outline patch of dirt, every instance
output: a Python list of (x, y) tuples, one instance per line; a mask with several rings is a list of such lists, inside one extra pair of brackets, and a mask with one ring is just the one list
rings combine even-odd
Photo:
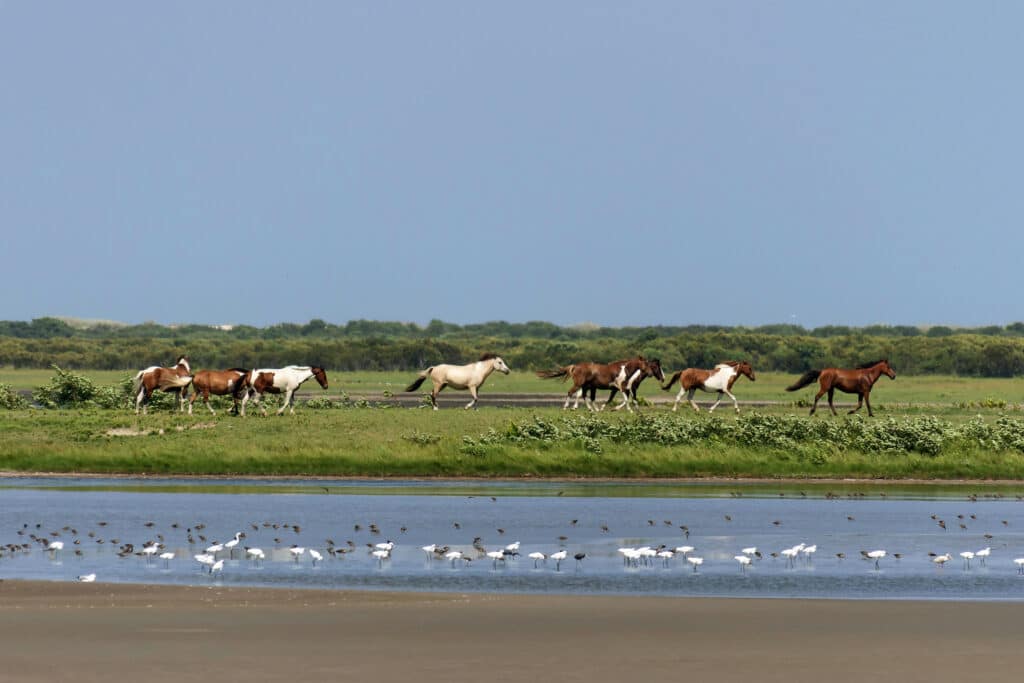
[[(147, 436), (153, 434), (161, 435), (165, 433), (165, 429), (151, 430), (142, 430), (130, 427), (119, 427), (109, 429), (104, 432), (104, 436), (121, 437), (128, 437)], [(187, 430), (204, 429), (211, 429), (216, 427), (216, 422), (209, 422), (205, 423), (198, 423), (188, 426), (180, 425), (175, 427), (175, 431), (182, 432)]]

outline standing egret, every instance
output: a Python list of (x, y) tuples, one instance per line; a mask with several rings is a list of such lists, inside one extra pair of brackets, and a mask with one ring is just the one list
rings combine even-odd
[(86, 574), (77, 576), (77, 581), (85, 583), (95, 582), (96, 578), (96, 573)]
[(534, 565), (535, 569), (538, 568), (538, 562), (542, 561), (546, 562), (547, 557), (544, 553), (540, 552), (531, 552), (528, 556), (529, 558), (534, 560)]
[(160, 559), (164, 560), (165, 568), (169, 567), (169, 561), (175, 558), (175, 554), (173, 551), (167, 551), (160, 554), (159, 557)]
[(317, 562), (323, 559), (323, 557), (321, 553), (315, 549), (309, 549), (308, 552), (312, 559), (312, 563), (314, 567)]
[(550, 558), (556, 561), (556, 571), (560, 571), (560, 563), (567, 558), (567, 550), (560, 550), (550, 555)]
[(987, 547), (975, 552), (975, 557), (980, 558), (980, 562), (982, 566), (985, 566), (987, 557), (989, 557), (991, 553), (991, 547)]
[(686, 561), (690, 563), (693, 567), (694, 574), (695, 572), (696, 574), (698, 566), (702, 565), (704, 560), (700, 557), (687, 556)]
[(975, 553), (969, 551), (965, 551), (958, 554), (964, 559), (965, 563), (965, 569), (970, 570), (970, 560), (975, 557)]
[(738, 562), (741, 567), (741, 572), (745, 572), (747, 567), (751, 562), (749, 555), (745, 554), (741, 554), (733, 557)]
[(879, 560), (886, 556), (886, 551), (881, 549), (877, 549), (866, 553), (866, 558), (874, 560), (876, 570), (880, 569), (879, 568)]
[(942, 555), (938, 555), (932, 558), (932, 562), (936, 564), (939, 568), (943, 568), (945, 563), (951, 560), (952, 556), (948, 553)]
[(1024, 557), (1016, 558), (1012, 561), (1018, 566), (1018, 573), (1024, 574)]

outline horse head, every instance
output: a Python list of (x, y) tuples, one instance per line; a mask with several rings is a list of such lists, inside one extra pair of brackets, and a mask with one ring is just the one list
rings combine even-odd
[(740, 361), (735, 367), (738, 374), (742, 374), (746, 376), (752, 381), (756, 381), (755, 374), (753, 369), (750, 363), (746, 361)]
[(890, 365), (887, 359), (880, 361), (881, 365), (882, 372), (888, 376), (891, 379), (895, 380), (896, 376), (895, 372)]
[(311, 366), (311, 371), (314, 377), (323, 389), (328, 389), (328, 383), (327, 376), (325, 371), (323, 367), (317, 366)]
[(510, 373), (510, 369), (505, 363), (501, 357), (495, 356), (493, 360), (493, 365), (494, 369), (501, 372), (506, 375)]
[(190, 374), (191, 374), (189, 359), (187, 355), (179, 356), (176, 362), (175, 367), (180, 366), (184, 366), (185, 370)]
[(652, 358), (651, 360), (645, 362), (646, 364), (646, 370), (648, 375), (656, 378), (663, 383), (665, 379), (663, 371), (660, 364), (660, 359), (656, 358)]

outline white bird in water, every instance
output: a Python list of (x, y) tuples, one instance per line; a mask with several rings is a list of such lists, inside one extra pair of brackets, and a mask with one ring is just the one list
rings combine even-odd
[(53, 541), (48, 544), (46, 550), (54, 554), (59, 551), (63, 551), (64, 543), (58, 540), (57, 541)]
[(86, 574), (77, 576), (77, 581), (85, 583), (95, 582), (96, 578), (96, 573)]
[(229, 557), (232, 556), (234, 548), (239, 544), (240, 538), (244, 535), (243, 532), (237, 532), (232, 540), (227, 541), (223, 544), (223, 548), (229, 550)]
[(699, 566), (703, 564), (703, 558), (699, 557), (687, 556), (686, 561), (690, 563), (693, 567), (694, 574)]
[(817, 551), (817, 545), (815, 544), (804, 547), (801, 551), (806, 559), (809, 561), (812, 559), (812, 555)]
[(300, 556), (305, 553), (305, 548), (298, 546), (293, 546), (289, 548), (289, 551), (292, 555), (295, 561), (298, 562)]
[(980, 562), (982, 566), (985, 566), (987, 557), (989, 557), (991, 553), (991, 547), (987, 547), (980, 550), (975, 553), (975, 557), (980, 558)]
[(165, 567), (169, 566), (169, 561), (175, 558), (175, 553), (171, 551), (167, 551), (160, 554), (159, 558), (165, 561)]
[(264, 551), (259, 548), (251, 547), (245, 549), (247, 557), (252, 560), (258, 565), (265, 557)]
[(389, 541), (375, 544), (375, 549), (380, 550), (384, 550), (389, 552), (394, 549), (395, 544), (389, 540)]
[(203, 567), (209, 567), (213, 565), (215, 561), (214, 555), (207, 553), (193, 555), (194, 559)]
[(670, 550), (662, 550), (657, 553), (658, 557), (662, 558), (663, 562), (663, 566), (667, 568), (672, 558), (674, 557), (675, 553)]
[(461, 551), (453, 550), (445, 554), (445, 559), (450, 560), (453, 567), (454, 567), (456, 561), (462, 559), (463, 559), (463, 554)]
[(435, 553), (437, 549), (437, 544), (429, 544), (421, 548), (426, 554), (428, 560), (432, 558)]
[(684, 555), (685, 557), (689, 553), (696, 549), (692, 546), (688, 545), (683, 545), (685, 546), (680, 546), (675, 548), (675, 553)]
[(970, 569), (970, 560), (975, 557), (975, 553), (969, 551), (965, 551), (958, 554), (964, 559), (965, 563), (965, 569)]
[(742, 554), (733, 557), (740, 564), (742, 572), (745, 572), (747, 567), (751, 562), (749, 554)]
[(744, 555), (751, 556), (757, 554), (757, 547), (748, 547), (741, 550)]
[(204, 550), (208, 554), (215, 555), (224, 549), (224, 544), (218, 543), (216, 542)]
[(567, 555), (567, 550), (560, 550), (550, 555), (550, 558), (556, 561), (556, 571), (560, 571), (560, 563), (566, 559)]
[(1024, 557), (1016, 558), (1012, 561), (1018, 566), (1018, 573), (1024, 574)]
[(879, 569), (879, 560), (886, 556), (886, 551), (881, 549), (877, 549), (866, 553), (866, 557), (870, 559), (874, 560), (876, 570)]
[(224, 565), (224, 560), (220, 559), (213, 563), (210, 567), (210, 573), (211, 575), (217, 572), (222, 572)]
[(947, 553), (942, 555), (938, 555), (932, 558), (932, 562), (936, 564), (940, 568), (944, 567), (944, 564), (952, 559), (951, 554)]
[(531, 552), (528, 556), (529, 558), (534, 560), (534, 567), (537, 568), (538, 566), (538, 562), (542, 561), (546, 562), (547, 557), (544, 553), (540, 552)]
[(323, 559), (323, 557), (321, 553), (315, 549), (309, 549), (308, 552), (312, 560), (312, 564), (315, 566), (317, 562)]
[(514, 553), (518, 553), (521, 543), (520, 541), (516, 541), (505, 546), (504, 550)]
[(496, 570), (498, 560), (502, 560), (504, 563), (505, 557), (503, 551), (490, 551), (486, 553), (487, 557), (493, 560), (493, 566)]

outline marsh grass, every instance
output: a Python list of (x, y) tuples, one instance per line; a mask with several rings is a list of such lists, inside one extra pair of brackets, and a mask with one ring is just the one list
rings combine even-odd
[[(805, 417), (790, 409), (732, 415), (648, 410), (641, 418), (620, 414), (587, 415), (552, 409), (514, 409), (448, 410), (351, 408), (313, 411), (300, 406), (295, 415), (239, 418), (219, 412), (216, 418), (200, 411), (192, 417), (160, 412), (137, 418), (133, 413), (107, 410), (0, 410), (0, 469), (11, 471), (117, 474), (411, 477), (589, 477), (638, 478), (687, 477), (1005, 479), (1024, 478), (1024, 449), (1011, 438), (1024, 430), (1020, 414), (993, 412), (978, 417), (950, 410), (953, 416), (888, 413), (873, 420), (862, 418)], [(923, 452), (898, 448), (873, 450), (842, 443), (843, 435), (879, 427), (888, 421), (907, 434), (941, 432), (948, 436), (938, 449), (926, 442)], [(110, 436), (111, 429), (140, 435)]]

